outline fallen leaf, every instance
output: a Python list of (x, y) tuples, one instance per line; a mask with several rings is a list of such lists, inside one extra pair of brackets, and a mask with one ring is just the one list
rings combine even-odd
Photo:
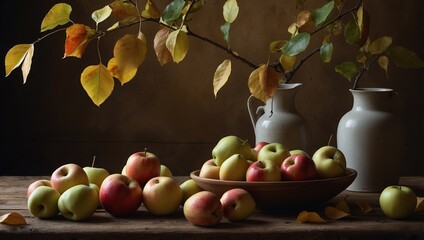
[(337, 204), (336, 203), (336, 208), (339, 210), (349, 214), (351, 213), (350, 210), (350, 209), (346, 201), (347, 196), (339, 200)]
[(368, 213), (372, 211), (372, 208), (368, 202), (360, 201), (356, 201), (356, 203), (361, 210), (362, 213)]
[(326, 221), (322, 218), (321, 217), (318, 213), (314, 212), (313, 212), (304, 211), (300, 212), (296, 220), (297, 223), (325, 223)]
[(419, 212), (424, 211), (424, 197), (417, 197), (417, 203), (416, 210), (414, 211)]
[(8, 225), (25, 225), (27, 224), (25, 218), (20, 214), (16, 212), (10, 212), (12, 213), (5, 214), (1, 216), (0, 217), (0, 223)]
[(350, 216), (350, 214), (339, 209), (335, 207), (327, 206), (324, 211), (326, 216), (331, 219), (335, 220), (344, 218)]

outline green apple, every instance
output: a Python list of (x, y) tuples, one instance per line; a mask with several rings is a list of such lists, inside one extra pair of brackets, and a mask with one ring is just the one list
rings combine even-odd
[(244, 181), (246, 178), (246, 173), (247, 169), (249, 166), (249, 164), (244, 156), (240, 154), (234, 154), (227, 159), (223, 162), (220, 168), (219, 175), (219, 179), (222, 180), (240, 181)]
[(223, 213), (224, 217), (233, 222), (242, 221), (246, 220), (254, 211), (256, 207), (256, 204), (254, 199), (249, 192), (243, 189), (239, 188), (234, 188), (224, 192), (220, 200), (223, 208)]
[(417, 197), (414, 191), (409, 187), (396, 185), (392, 185), (385, 188), (381, 193), (379, 200), (380, 207), (384, 214), (389, 217), (395, 219), (401, 219), (406, 218), (414, 214), (415, 209), (417, 204)]
[(330, 178), (339, 177), (345, 175), (346, 167), (346, 160), (344, 155), (340, 150), (335, 147), (331, 146), (323, 146), (314, 153), (312, 158), (315, 163), (318, 172), (319, 178)]
[(298, 154), (306, 156), (310, 158), (311, 158), (309, 154), (305, 151), (300, 149), (295, 149), (290, 151), (290, 155), (293, 155)]
[(165, 165), (161, 164), (160, 167), (160, 175), (158, 176), (162, 176), (173, 177), (173, 175), (170, 169)]
[(199, 177), (205, 178), (218, 179), (219, 179), (219, 174), (220, 168), (221, 167), (216, 165), (214, 159), (210, 159), (206, 161), (205, 161), (202, 166), (199, 173)]
[(236, 136), (231, 135), (221, 138), (215, 146), (212, 151), (212, 158), (214, 159), (215, 163), (217, 166), (221, 166), (223, 162), (231, 156), (235, 154), (242, 154), (246, 159), (250, 159), (251, 155), (251, 148), (247, 141), (240, 138)]
[(60, 197), (58, 201), (58, 205), (60, 213), (67, 219), (75, 221), (80, 221), (92, 216), (99, 205), (99, 197), (98, 190), (96, 190), (97, 185), (93, 184), (90, 186), (80, 184), (72, 187), (65, 191)]
[(60, 193), (55, 189), (51, 187), (47, 186), (39, 186), (33, 190), (28, 199), (27, 206), (32, 215), (38, 218), (50, 218), (56, 216), (59, 212), (58, 205), (58, 201), (60, 197)]
[(181, 203), (182, 199), (182, 191), (179, 185), (176, 180), (170, 177), (163, 176), (159, 176), (151, 179), (147, 182), (143, 189), (143, 203), (147, 210), (152, 214), (161, 216), (165, 215), (169, 215), (177, 211)]
[(180, 184), (180, 187), (182, 191), (182, 200), (181, 204), (185, 204), (183, 203), (191, 196), (198, 192), (202, 191), (203, 189), (199, 187), (193, 179), (189, 179)]
[(279, 166), (281, 166), (282, 162), (288, 157), (290, 156), (290, 152), (289, 149), (282, 144), (280, 143), (270, 143), (265, 145), (259, 150), (257, 159), (260, 161), (263, 160), (269, 160), (273, 161)]
[(89, 182), (95, 184), (100, 188), (103, 181), (108, 175), (109, 177), (109, 173), (106, 169), (91, 166), (93, 167), (86, 166), (88, 167), (84, 167), (83, 169), (87, 175)]

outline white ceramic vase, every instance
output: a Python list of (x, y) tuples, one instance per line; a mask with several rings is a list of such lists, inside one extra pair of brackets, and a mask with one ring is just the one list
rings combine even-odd
[(393, 89), (381, 88), (361, 88), (363, 89), (350, 90), (353, 96), (353, 108), (341, 118), (338, 125), (337, 134), (337, 146), (345, 155), (348, 167), (356, 170), (358, 174), (356, 179), (347, 189), (352, 191), (371, 192), (380, 192), (389, 185), (397, 184), (399, 179), (401, 162), (403, 154), (403, 132), (401, 122), (399, 118), (394, 112), (395, 93)]
[(254, 97), (250, 96), (247, 103), (249, 113), (255, 133), (255, 138), (256, 144), (260, 142), (267, 142), (271, 143), (276, 142), (281, 143), (290, 149), (300, 149), (310, 152), (310, 131), (306, 121), (297, 111), (295, 105), (295, 98), (296, 94), (302, 85), (301, 83), (294, 83), (292, 84), (280, 84), (272, 98), (268, 99), (265, 105), (257, 107), (255, 110), (253, 106)]

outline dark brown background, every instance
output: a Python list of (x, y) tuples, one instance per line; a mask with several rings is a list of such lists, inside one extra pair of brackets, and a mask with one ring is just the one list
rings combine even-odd
[[(152, 41), (158, 26), (147, 22), (142, 28), (149, 41), (148, 56), (134, 80), (122, 87), (116, 82), (112, 95), (100, 108), (94, 105), (81, 86), (79, 78), (85, 66), (99, 63), (94, 43), (89, 46), (82, 60), (73, 58), (62, 59), (63, 51), (64, 33), (50, 37), (36, 45), (32, 68), (27, 83), (23, 86), (20, 68), (1, 81), (1, 120), (0, 175), (30, 175), (49, 174), (60, 165), (71, 162), (77, 163), (83, 166), (91, 164), (92, 156), (97, 156), (96, 165), (107, 168), (111, 172), (120, 172), (130, 153), (146, 149), (157, 154), (163, 163), (169, 166), (175, 175), (186, 175), (191, 171), (199, 168), (204, 161), (210, 158), (213, 146), (222, 137), (233, 133), (254, 143), (254, 134), (246, 107), (246, 101), (249, 95), (247, 79), (252, 69), (243, 63), (234, 61), (231, 77), (216, 99), (213, 94), (212, 80), (215, 69), (229, 55), (206, 43), (190, 37), (190, 48), (185, 60), (178, 64), (171, 63), (162, 67), (155, 58)], [(312, 131), (313, 150), (327, 143), (330, 135), (335, 135), (339, 118), (351, 108), (352, 99), (348, 90), (352, 84), (334, 72), (335, 63), (353, 58), (354, 46), (346, 45), (340, 35), (336, 40), (333, 61), (329, 64), (322, 64), (318, 56), (314, 56), (295, 77), (294, 82), (301, 82), (305, 85), (296, 98), (298, 111), (305, 117)], [(391, 63), (389, 70), (389, 80), (385, 80), (384, 73), (377, 67), (371, 69), (362, 80), (362, 86), (395, 88), (399, 95), (399, 111), (406, 133), (402, 173), (408, 175), (424, 175), (423, 139), (424, 129), (424, 70), (401, 70)], [(246, 58), (257, 64), (266, 62), (269, 43), (274, 40), (288, 38), (287, 28), (294, 16), (295, 1), (270, 0), (266, 1), (244, 0), (239, 2), (240, 10), (238, 19), (232, 24), (231, 41), (233, 49)], [(365, 7), (371, 14), (371, 39), (386, 35), (394, 37), (394, 43), (414, 50), (424, 57), (424, 2), (420, 0), (365, 1)], [(56, 1), (38, 0), (1, 1), (0, 52), (3, 60), (8, 49), (19, 43), (30, 43), (40, 37), (39, 29), (42, 18)], [(207, 1), (204, 10), (193, 15), (192, 30), (225, 45), (218, 27), (224, 22), (221, 11), (224, 1)], [(69, 1), (73, 8), (71, 20), (95, 27), (90, 17), (92, 12), (110, 1), (79, 1)], [(117, 32), (103, 38), (101, 48), (104, 65), (111, 56), (113, 44), (123, 33)], [(315, 36), (312, 44), (318, 45), (320, 41)], [(138, 29), (134, 27), (125, 31), (134, 33)], [(165, 3), (156, 1), (162, 10)], [(100, 25), (106, 29), (111, 22)], [(5, 75), (1, 66), (1, 76)]]

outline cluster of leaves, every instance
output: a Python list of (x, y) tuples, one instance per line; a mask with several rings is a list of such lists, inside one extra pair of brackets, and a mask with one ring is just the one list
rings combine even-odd
[[(53, 34), (62, 31), (66, 31), (65, 50), (64, 57), (74, 57), (81, 58), (87, 46), (92, 40), (97, 39), (97, 49), (99, 57), (99, 64), (86, 67), (81, 74), (81, 84), (94, 103), (99, 106), (112, 94), (116, 78), (123, 85), (134, 78), (140, 65), (144, 62), (148, 48), (148, 40), (141, 30), (142, 23), (149, 22), (157, 23), (160, 27), (153, 39), (153, 45), (158, 61), (162, 65), (172, 62), (178, 63), (183, 61), (189, 49), (189, 36), (205, 41), (227, 52), (233, 59), (225, 59), (217, 68), (213, 78), (213, 85), (215, 97), (231, 76), (232, 60), (239, 60), (254, 69), (248, 79), (248, 86), (252, 95), (264, 102), (272, 96), (280, 83), (288, 83), (304, 62), (316, 53), (320, 53), (323, 63), (331, 62), (333, 51), (332, 37), (343, 33), (347, 43), (356, 44), (361, 48), (357, 60), (364, 65), (358, 70), (353, 62), (346, 62), (337, 66), (335, 70), (350, 80), (357, 75), (355, 85), (362, 74), (376, 59), (368, 61), (370, 55), (377, 55), (379, 64), (387, 71), (388, 56), (392, 57), (398, 66), (407, 67), (422, 67), (424, 64), (415, 53), (404, 48), (398, 47), (390, 48), (389, 37), (384, 37), (370, 43), (368, 36), (369, 16), (363, 8), (362, 0), (353, 8), (345, 10), (347, 0), (332, 0), (320, 7), (312, 10), (304, 9), (305, 0), (296, 0), (297, 11), (295, 21), (287, 28), (291, 38), (270, 42), (269, 55), (266, 63), (256, 65), (233, 51), (230, 42), (231, 24), (237, 19), (239, 12), (238, 0), (226, 0), (223, 6), (223, 18), (225, 22), (220, 27), (226, 46), (192, 32), (189, 27), (189, 23), (192, 19), (192, 14), (202, 9), (205, 4), (204, 0), (172, 0), (161, 12), (152, 0), (145, 0), (144, 9), (140, 9), (138, 1), (124, 0), (114, 0), (113, 2), (93, 12), (91, 16), (95, 24), (95, 28), (71, 20), (72, 7), (64, 2), (53, 6), (43, 19), (40, 32), (51, 31), (31, 44), (18, 44), (11, 48), (5, 57), (6, 77), (21, 64), (24, 84), (29, 73), (36, 43)], [(107, 64), (103, 63), (99, 47), (100, 40), (107, 34), (137, 24), (139, 25), (138, 31), (132, 34), (124, 34), (115, 44), (112, 57)], [(326, 32), (321, 45), (307, 53), (312, 35), (322, 30)], [(113, 15), (118, 21), (104, 30), (99, 29), (99, 25)], [(352, 16), (346, 24), (341, 21), (346, 14)], [(59, 26), (68, 24), (66, 28), (55, 29)], [(272, 62), (271, 57), (277, 58)]]

